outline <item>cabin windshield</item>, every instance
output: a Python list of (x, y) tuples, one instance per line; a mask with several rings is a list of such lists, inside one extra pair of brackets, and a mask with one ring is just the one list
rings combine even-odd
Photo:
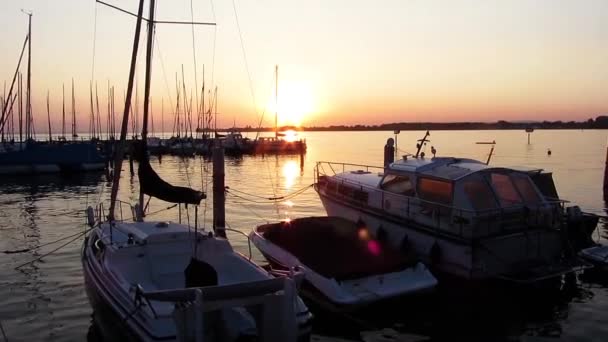
[(512, 174), (511, 177), (517, 189), (523, 198), (524, 202), (527, 204), (538, 204), (542, 201), (534, 186), (531, 180), (528, 176), (519, 174)]
[(475, 210), (485, 210), (496, 209), (498, 205), (497, 201), (493, 192), (489, 185), (482, 179), (476, 178), (478, 179), (469, 179), (464, 182), (464, 191), (472, 205)]
[(383, 180), (381, 185), (381, 189), (394, 193), (400, 194), (408, 196), (413, 196), (415, 193), (414, 188), (409, 176), (402, 175), (398, 175), (388, 174)]
[(498, 197), (501, 207), (508, 207), (520, 204), (523, 202), (522, 199), (517, 191), (513, 182), (509, 176), (505, 174), (494, 172), (492, 172), (489, 177), (491, 183)]
[(418, 178), (417, 191), (420, 198), (424, 200), (438, 203), (447, 205), (451, 205), (452, 201), (453, 185), (451, 182), (421, 177), (422, 178)]

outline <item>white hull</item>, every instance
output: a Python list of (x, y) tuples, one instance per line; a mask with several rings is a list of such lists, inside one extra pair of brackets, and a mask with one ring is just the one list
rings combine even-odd
[[(378, 247), (377, 256), (367, 248), (360, 249), (362, 232), (354, 223), (334, 217), (312, 217), (292, 220), (283, 227), (281, 223), (258, 226), (249, 236), (254, 244), (272, 264), (279, 265), (283, 268), (301, 270), (304, 274), (304, 279), (334, 305), (343, 306), (361, 306), (388, 299), (432, 290), (437, 284), (437, 280), (424, 265), (413, 258), (407, 258), (396, 251), (387, 249), (388, 246)], [(334, 260), (348, 259), (354, 263), (364, 263), (375, 258), (382, 261), (382, 264), (375, 264), (372, 260), (372, 266), (355, 267), (339, 264), (340, 271), (332, 271), (326, 266)], [(295, 249), (275, 243), (272, 237), (265, 237), (279, 234), (292, 237), (287, 240), (297, 240), (299, 247)], [(319, 239), (336, 235), (340, 236), (340, 240), (326, 240), (333, 241), (330, 246), (325, 243), (319, 244)], [(315, 258), (311, 259), (308, 253), (300, 253), (301, 249), (313, 250), (316, 246)], [(318, 257), (323, 257), (325, 266), (318, 264)], [(297, 238), (301, 234), (306, 234), (306, 238)], [(353, 242), (351, 236), (357, 236)], [(396, 260), (392, 256), (400, 255)], [(351, 271), (344, 272), (345, 268)]]
[[(148, 227), (140, 231), (128, 227), (131, 225), (137, 227), (137, 222), (113, 229), (113, 237), (110, 237), (108, 227), (96, 229), (88, 238), (83, 249), (82, 260), (87, 294), (92, 305), (107, 307), (124, 325), (124, 330), (138, 340), (147, 341), (181, 341), (179, 332), (176, 325), (176, 309), (174, 301), (150, 300), (136, 295), (136, 286), (147, 293), (162, 292), (172, 293), (184, 289), (185, 267), (192, 255), (193, 242), (189, 242), (188, 229), (184, 233), (178, 225), (171, 224), (169, 228), (162, 228), (171, 231), (162, 236), (151, 230), (149, 223), (140, 223)], [(258, 281), (273, 279), (265, 270), (249, 261), (242, 255), (234, 252), (226, 240), (211, 238), (204, 238), (200, 234), (198, 260), (210, 260), (217, 271), (218, 288), (227, 285), (254, 284)], [(242, 309), (235, 307), (228, 307), (217, 312), (228, 325), (215, 332), (204, 334), (215, 342), (218, 334), (227, 334), (233, 337), (238, 333), (256, 334), (256, 325), (251, 315)], [(299, 328), (296, 333), (306, 337), (310, 332), (310, 314), (302, 302), (296, 302), (296, 308), (300, 310), (296, 323)], [(135, 235), (135, 243), (128, 243), (127, 232)], [(98, 242), (103, 248), (97, 248)]]
[[(318, 193), (329, 216), (338, 216), (356, 221), (360, 219), (364, 221), (369, 229), (376, 234), (380, 226), (387, 234), (386, 240), (397, 247), (401, 247), (406, 241), (409, 246), (414, 249), (422, 261), (430, 265), (432, 269), (448, 275), (467, 280), (483, 280), (501, 276), (509, 272), (509, 268), (515, 263), (540, 257), (551, 260), (555, 255), (559, 255), (561, 246), (558, 233), (554, 231), (533, 230), (527, 233), (520, 233), (479, 240), (476, 248), (472, 248), (470, 241), (455, 239), (436, 234), (429, 230), (414, 227), (403, 220), (399, 222), (371, 210), (367, 210), (325, 195), (322, 191)], [(439, 256), (433, 252), (433, 247), (436, 243), (435, 250), (439, 250)]]

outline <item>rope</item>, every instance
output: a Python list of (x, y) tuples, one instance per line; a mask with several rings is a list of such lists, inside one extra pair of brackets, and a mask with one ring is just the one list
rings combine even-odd
[[(310, 188), (314, 186), (314, 184), (311, 184), (306, 186), (291, 193), (282, 196), (268, 197), (261, 196), (253, 194), (250, 194), (239, 190), (227, 188), (227, 192), (235, 191), (241, 194), (253, 197), (271, 201), (279, 201), (293, 198), (309, 189)], [(232, 194), (238, 197), (240, 197), (238, 195), (234, 194)], [(243, 198), (243, 199), (248, 200), (250, 199)]]
[(248, 204), (249, 203), (241, 202), (230, 198), (228, 199), (235, 203), (241, 205), (247, 210), (262, 221), (263, 222), (267, 222), (267, 218), (264, 217), (257, 213), (252, 209), (250, 207)]
[(41, 260), (42, 258), (47, 256), (57, 251), (75, 241), (92, 229), (92, 228), (80, 233), (73, 239), (51, 251), (40, 256), (32, 260), (18, 266), (13, 269), (17, 270), (22, 267), (35, 262), (36, 261)]
[(241, 48), (248, 77), (249, 85), (253, 104), (254, 108), (254, 111), (257, 111), (257, 107), (251, 75), (248, 64), (247, 59), (246, 51), (245, 50), (243, 38), (239, 22), (238, 17), (235, 1), (236, 0), (232, 0), (232, 4), (240, 40)]
[(178, 204), (174, 204), (174, 205), (169, 206), (165, 208), (157, 210), (157, 211), (150, 213), (147, 214), (147, 216), (149, 216), (157, 214), (161, 212), (175, 208)]
[(16, 250), (7, 250), (3, 251), (3, 253), (8, 254), (13, 254), (27, 252), (38, 249), (42, 247), (48, 246), (67, 239), (70, 238), (74, 237), (78, 235), (81, 235), (91, 230), (93, 228), (89, 228), (84, 232), (80, 232), (67, 236), (61, 238), (57, 240), (43, 244), (40, 245), (35, 247)]
[(3, 336), (5, 342), (8, 342), (8, 339), (5, 332), (1, 322), (0, 320), (0, 331), (2, 332), (2, 336)]

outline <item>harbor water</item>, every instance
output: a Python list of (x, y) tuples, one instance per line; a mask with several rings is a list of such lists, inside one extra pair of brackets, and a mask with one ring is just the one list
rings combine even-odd
[[(109, 199), (111, 182), (105, 172), (76, 175), (3, 176), (0, 180), (0, 322), (9, 341), (99, 341), (105, 338), (104, 327), (98, 324), (85, 294), (80, 256), (81, 237), (34, 263), (22, 265), (67, 243), (71, 238), (54, 244), (49, 243), (87, 229), (84, 209)], [(342, 317), (334, 322), (329, 315), (319, 314), (313, 329), (319, 333), (351, 338), (357, 337), (361, 331), (389, 328), (399, 331), (427, 336), (429, 340), (448, 340), (463, 334), (471, 339), (525, 341), (545, 338), (563, 341), (608, 341), (608, 281), (579, 274), (559, 294), (541, 303), (533, 298), (497, 298), (504, 306), (478, 305), (473, 297), (430, 295), (404, 302), (383, 315), (364, 314)], [(312, 185), (314, 179), (314, 169), (316, 161), (331, 161), (382, 166), (383, 150), (387, 138), (395, 138), (394, 132), (302, 132), (309, 147), (304, 155), (265, 155), (226, 157), (226, 220), (229, 227), (247, 234), (257, 225), (284, 219), (326, 214)], [(589, 212), (605, 216), (608, 210), (602, 194), (608, 132), (600, 130), (538, 130), (531, 133), (529, 145), (526, 131), (483, 131), (432, 131), (429, 144), (422, 149), (430, 158), (432, 145), (440, 156), (454, 156), (486, 160), (491, 146), (477, 143), (496, 141), (490, 165), (536, 167), (552, 171), (559, 196)], [(204, 190), (209, 196), (198, 209), (198, 223), (210, 230), (212, 217), (212, 169), (210, 160), (201, 157), (189, 158), (164, 156), (151, 158), (152, 167), (169, 183)], [(153, 199), (149, 203), (150, 220), (171, 220), (194, 225), (195, 208), (170, 208), (170, 204)], [(125, 202), (136, 203), (139, 189), (137, 176), (130, 176), (128, 162), (124, 162), (119, 198)], [(397, 137), (398, 154), (415, 153), (416, 143), (425, 133), (417, 131), (402, 131)], [(264, 259), (241, 233), (229, 232), (229, 238), (236, 249), (255, 260), (264, 264)], [(605, 222), (602, 218), (593, 238), (606, 242)], [(116, 212), (125, 217), (130, 215), (126, 206)]]

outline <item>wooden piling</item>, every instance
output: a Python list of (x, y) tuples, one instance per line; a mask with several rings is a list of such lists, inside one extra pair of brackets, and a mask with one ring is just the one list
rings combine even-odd
[(224, 162), (224, 151), (222, 147), (216, 145), (213, 148), (212, 160), (213, 158), (213, 228), (217, 236), (226, 238), (225, 227), (225, 185)]

